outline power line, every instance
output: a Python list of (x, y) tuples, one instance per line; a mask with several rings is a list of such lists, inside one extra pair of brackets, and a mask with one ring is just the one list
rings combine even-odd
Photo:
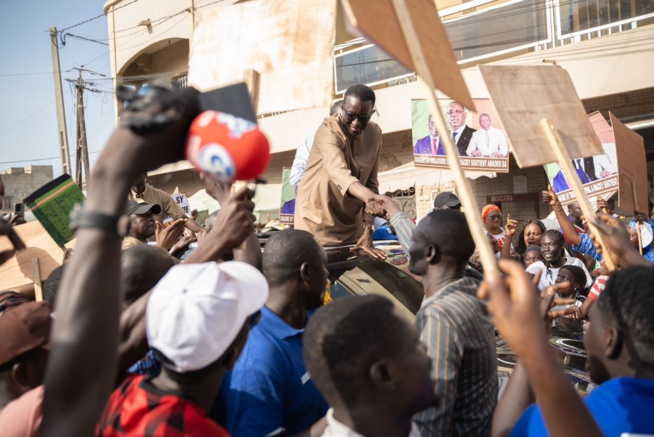
[[(42, 158), (34, 159), (21, 160), (11, 161), (0, 162), (0, 165), (8, 164), (12, 164), (30, 162), (39, 162), (53, 160), (58, 160), (61, 158), (57, 156), (57, 157)], [(95, 150), (97, 151), (92, 151), (88, 153), (90, 154), (96, 154), (101, 152), (103, 150)]]
[(107, 46), (109, 45), (108, 43), (93, 39), (80, 36), (69, 33), (66, 33), (61, 35), (61, 40), (63, 45), (65, 45), (65, 41), (67, 36), (82, 40), (88, 41)]
[[(105, 14), (104, 13), (97, 16), (88, 19), (76, 24), (60, 30), (59, 33), (61, 34), (66, 31), (73, 28), (77, 27), (105, 16)], [(113, 9), (113, 11), (115, 11), (121, 9), (134, 3), (139, 0), (134, 0), (130, 2), (118, 7)]]
[(38, 75), (49, 74), (53, 74), (52, 70), (47, 72), (37, 72), (21, 73), (1, 74), (0, 73), (0, 77), (8, 77), (23, 76)]
[(51, 102), (26, 117), (8, 128), (0, 132), (0, 136), (7, 132), (11, 130), (29, 119), (45, 109), (51, 105), (56, 101), (52, 100)]

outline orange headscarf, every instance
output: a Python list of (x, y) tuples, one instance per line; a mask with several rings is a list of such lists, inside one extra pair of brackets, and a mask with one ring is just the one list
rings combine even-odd
[(496, 211), (501, 212), (500, 208), (493, 204), (489, 204), (485, 206), (484, 206), (482, 210), (482, 221), (485, 223), (487, 217), (491, 212)]

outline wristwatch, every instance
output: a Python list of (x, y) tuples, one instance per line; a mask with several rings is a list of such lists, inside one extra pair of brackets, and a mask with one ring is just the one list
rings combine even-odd
[(118, 216), (105, 214), (95, 211), (87, 211), (81, 204), (77, 204), (71, 212), (70, 217), (70, 229), (75, 233), (78, 229), (89, 228), (96, 229), (115, 234), (120, 237), (124, 237), (129, 234), (131, 221), (127, 215), (122, 215)]

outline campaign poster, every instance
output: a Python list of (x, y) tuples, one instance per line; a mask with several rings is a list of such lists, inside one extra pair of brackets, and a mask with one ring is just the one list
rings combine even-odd
[(74, 238), (74, 234), (70, 227), (70, 215), (75, 206), (84, 201), (84, 194), (71, 177), (67, 174), (63, 174), (38, 189), (23, 200), (46, 231), (59, 246), (62, 247)]
[(189, 203), (188, 198), (185, 193), (176, 193), (171, 195), (171, 197), (175, 203), (179, 205), (183, 210), (186, 216), (190, 216), (191, 211)]
[(463, 170), (505, 173), (509, 172), (508, 142), (505, 133), (497, 115), (493, 109), (489, 99), (473, 99), (477, 112), (471, 112), (455, 101), (441, 98), (438, 102), (445, 116), (448, 127), (448, 132), (438, 132), (426, 100), (412, 100), (412, 142), (414, 150), (414, 166), (419, 167), (429, 167), (441, 169), (450, 169), (442, 140), (444, 134), (453, 140), (459, 155), (459, 161)]
[[(612, 128), (599, 112), (588, 115), (591, 124), (602, 144), (605, 153), (589, 157), (573, 159), (572, 163), (579, 178), (583, 185), (584, 191), (594, 206), (598, 196), (606, 200), (613, 196), (619, 190), (618, 167), (615, 138)], [(562, 205), (566, 205), (576, 202), (576, 197), (558, 163), (551, 163), (544, 166), (549, 181)]]
[(285, 224), (294, 224), (295, 205), (296, 193), (294, 188), (290, 181), (290, 173), (291, 169), (284, 166), (282, 176), (282, 189), (280, 209), (280, 223)]

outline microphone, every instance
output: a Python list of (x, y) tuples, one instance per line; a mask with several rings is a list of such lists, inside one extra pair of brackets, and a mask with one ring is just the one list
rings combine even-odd
[(222, 182), (232, 182), (236, 180), (253, 180), (259, 177), (268, 167), (270, 160), (270, 146), (268, 140), (255, 123), (223, 112), (213, 111), (208, 110), (203, 112), (196, 117), (190, 127), (186, 145), (186, 157), (194, 166), (197, 170), (210, 176)]

